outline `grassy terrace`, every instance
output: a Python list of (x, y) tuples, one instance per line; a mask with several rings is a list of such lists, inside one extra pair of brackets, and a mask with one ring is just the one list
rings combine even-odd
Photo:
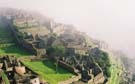
[[(72, 74), (66, 70), (60, 67), (58, 67), (58, 71), (60, 71), (56, 73), (55, 71), (55, 67), (54, 62), (48, 61), (40, 61), (36, 62), (25, 62), (26, 65), (34, 71), (38, 73), (43, 79), (51, 83), (52, 84), (57, 84), (58, 82), (66, 80), (72, 76), (74, 74)], [(11, 31), (10, 31), (6, 28), (0, 26), (0, 56), (7, 55), (13, 55), (18, 57), (31, 56), (31, 54), (26, 50), (22, 48), (14, 43), (14, 39), (11, 33)], [(6, 84), (8, 84), (7, 82)], [(4, 77), (4, 74), (3, 75)]]
[[(52, 84), (58, 84), (58, 82), (66, 80), (73, 76), (73, 74), (64, 69), (60, 67), (58, 67), (58, 72), (56, 73), (55, 63), (48, 60), (45, 61), (31, 62), (28, 61), (23, 63), (37, 73), (45, 80), (51, 83)], [(0, 26), (0, 56), (7, 55), (14, 55), (18, 57), (28, 56), (32, 56), (31, 55), (28, 51), (24, 49), (19, 46), (18, 46), (14, 43), (14, 39), (11, 33), (11, 31), (10, 31), (6, 28), (4, 28)], [(109, 84), (119, 84), (120, 80), (120, 75), (122, 72), (121, 68), (119, 64), (121, 64), (116, 61), (116, 60), (113, 59), (115, 58), (110, 58), (111, 60), (112, 65), (110, 69), (111, 71), (111, 76), (109, 80)], [(8, 80), (5, 74), (3, 73), (5, 72), (1, 72), (0, 75), (5, 78), (4, 79), (6, 83), (6, 84), (10, 84), (8, 82)]]
[(23, 56), (29, 56), (32, 54), (28, 53), (29, 52), (19, 46), (15, 45), (14, 43), (14, 39), (12, 34), (11, 31), (10, 31), (6, 28), (0, 26), (0, 56), (5, 55), (14, 55), (18, 57)]
[(114, 60), (114, 58), (110, 58), (111, 60), (112, 65), (111, 66), (110, 71), (111, 69), (111, 78), (110, 76), (109, 84), (119, 84), (120, 82), (120, 78), (121, 80), (120, 76), (122, 73), (122, 68), (120, 64), (120, 61), (118, 60)]
[(11, 43), (7, 44), (0, 44), (0, 54), (1, 56), (8, 55), (13, 55), (18, 57), (27, 56), (31, 56), (31, 54), (26, 50), (22, 48), (21, 47)]
[(58, 84), (58, 82), (66, 80), (72, 77), (74, 75), (72, 74), (66, 70), (60, 67), (58, 67), (58, 72), (56, 73), (55, 63), (51, 61), (47, 60), (44, 61), (32, 62), (24, 62), (24, 64), (40, 75), (43, 79), (47, 81), (51, 84)]
[(109, 82), (111, 82), (108, 84), (119, 84), (120, 82), (120, 78), (118, 74), (121, 74), (121, 70), (115, 66), (112, 66), (111, 69), (111, 75), (112, 75)]

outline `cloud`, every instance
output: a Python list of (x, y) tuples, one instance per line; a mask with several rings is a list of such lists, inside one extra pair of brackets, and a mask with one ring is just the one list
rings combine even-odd
[(134, 25), (135, 19), (135, 13), (134, 8), (135, 10), (135, 4), (134, 6), (135, 1), (133, 0), (0, 0), (0, 7), (5, 6), (3, 7), (8, 7), (19, 8), (29, 10), (34, 10), (53, 18), (57, 21), (59, 22), (66, 23), (71, 23), (77, 26), (79, 30), (86, 32), (93, 37), (104, 40), (110, 44), (113, 48), (122, 50), (128, 54), (132, 57), (134, 56), (135, 52), (134, 53), (135, 47), (135, 40), (133, 36), (135, 36), (135, 23)]

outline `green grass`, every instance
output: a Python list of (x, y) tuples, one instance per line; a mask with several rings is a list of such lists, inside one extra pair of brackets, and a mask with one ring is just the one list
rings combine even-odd
[(56, 71), (55, 63), (48, 60), (44, 61), (32, 62), (24, 62), (24, 64), (40, 75), (42, 78), (52, 84), (58, 84), (58, 82), (66, 80), (72, 77), (73, 75), (73, 74), (64, 69), (60, 67), (58, 67), (58, 72), (56, 73), (55, 69)]
[(111, 72), (111, 76), (109, 80), (109, 84), (119, 84), (120, 82), (121, 77), (120, 76), (122, 73), (122, 68), (120, 64), (121, 63), (117, 61), (119, 60), (115, 61), (117, 60), (114, 60), (114, 58), (110, 58), (111, 60), (111, 62), (112, 64), (110, 68)]
[(5, 84), (10, 84), (8, 79), (4, 72), (2, 71), (0, 71), (0, 75), (4, 81)]
[(25, 56), (30, 56), (31, 55), (28, 51), (23, 48), (22, 48), (19, 46), (15, 44), (14, 40), (15, 40), (13, 35), (12, 35), (11, 31), (6, 28), (2, 27), (0, 27), (0, 56), (7, 55), (14, 55), (18, 57)]
[[(58, 84), (58, 82), (66, 80), (72, 76), (74, 74), (72, 74), (66, 70), (62, 68), (58, 67), (58, 71), (56, 74), (54, 62), (48, 61), (41, 61), (39, 62), (26, 62), (24, 63), (34, 71), (38, 73), (43, 79), (51, 83), (52, 84)], [(13, 55), (18, 57), (31, 56), (31, 55), (27, 50), (22, 48), (14, 43), (14, 39), (15, 40), (11, 32), (12, 31), (10, 31), (6, 28), (0, 27), (0, 56), (9, 55)], [(7, 76), (3, 74), (3, 76), (5, 76), (4, 78)], [(4, 80), (5, 82), (7, 81), (5, 80)], [(8, 84), (10, 83), (5, 83)]]
[(0, 47), (0, 54), (1, 56), (6, 55), (13, 55), (18, 57), (27, 56), (31, 56), (31, 54), (26, 50), (17, 45), (13, 44), (1, 44)]
[(111, 77), (109, 82), (111, 82), (108, 84), (119, 84), (120, 80), (120, 77), (117, 75), (120, 74), (121, 70), (116, 67), (117, 66), (112, 66), (111, 69)]

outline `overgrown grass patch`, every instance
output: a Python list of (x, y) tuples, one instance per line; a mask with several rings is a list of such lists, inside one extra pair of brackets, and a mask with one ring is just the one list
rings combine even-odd
[(5, 71), (0, 71), (0, 75), (2, 78), (4, 82), (4, 84), (10, 84), (8, 79), (5, 73), (3, 72)]
[(110, 68), (111, 72), (111, 76), (109, 80), (109, 84), (119, 84), (120, 82), (121, 77), (120, 76), (122, 73), (122, 67), (118, 61), (117, 59), (117, 62), (114, 58), (110, 57), (111, 61), (112, 64)]
[(9, 55), (13, 55), (19, 57), (26, 56), (30, 56), (32, 55), (28, 52), (30, 51), (27, 51), (27, 50), (23, 48), (18, 45), (16, 45), (14, 41), (15, 41), (15, 39), (11, 32), (8, 28), (5, 28), (0, 26), (0, 56)]
[(29, 53), (30, 52), (26, 50), (19, 46), (15, 44), (0, 44), (0, 55), (14, 55), (18, 57), (27, 56), (31, 56), (31, 54)]
[(72, 77), (73, 75), (73, 74), (64, 69), (60, 67), (58, 67), (58, 71), (56, 74), (56, 68), (55, 63), (49, 60), (45, 60), (45, 61), (31, 62), (24, 62), (24, 64), (40, 75), (43, 79), (49, 82), (51, 83), (49, 84), (58, 84), (58, 82), (66, 80)]

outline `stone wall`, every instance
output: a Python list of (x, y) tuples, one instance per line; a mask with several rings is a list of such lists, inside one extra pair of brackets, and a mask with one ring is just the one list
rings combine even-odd
[(9, 26), (11, 30), (12, 31), (14, 36), (16, 39), (17, 43), (21, 45), (23, 47), (30, 51), (32, 53), (36, 55), (37, 55), (37, 51), (32, 44), (32, 43), (29, 42), (22, 38), (22, 39), (17, 36), (17, 33), (20, 33), (15, 26), (11, 25)]
[(21, 45), (32, 53), (36, 55), (37, 55), (37, 49), (32, 45), (33, 44), (25, 40), (24, 40), (19, 44)]
[(64, 33), (64, 25), (60, 24), (58, 25), (52, 29), (52, 33), (54, 33), (58, 35), (59, 37), (59, 35)]
[(75, 76), (65, 81), (60, 82), (57, 84), (72, 84), (72, 83), (77, 81), (82, 78), (81, 77), (80, 75), (76, 76)]
[(62, 61), (59, 61), (59, 65), (64, 68), (77, 75), (79, 74), (77, 72), (76, 74), (76, 69), (73, 67), (69, 65)]
[(105, 78), (103, 74), (103, 72), (100, 73), (96, 76), (94, 78), (94, 82), (95, 84), (99, 84), (104, 82)]

